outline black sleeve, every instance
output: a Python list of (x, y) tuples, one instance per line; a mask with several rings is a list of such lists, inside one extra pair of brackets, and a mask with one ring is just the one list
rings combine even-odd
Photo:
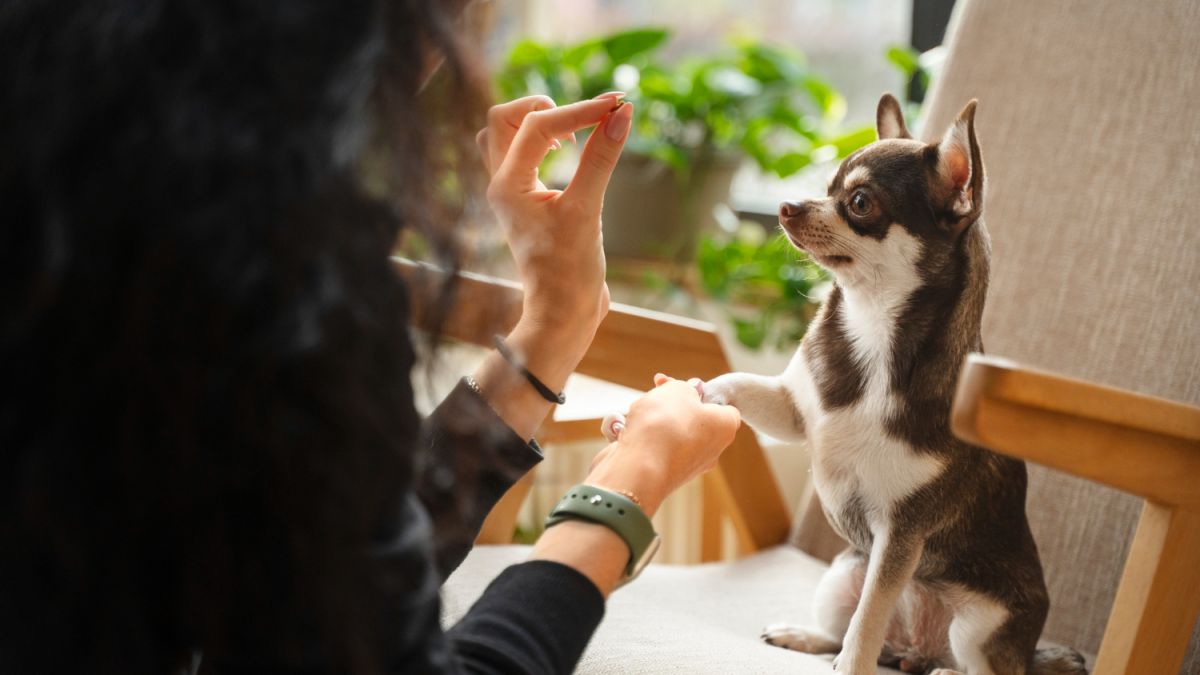
[[(402, 492), (376, 543), (372, 556), (379, 576), (377, 632), (373, 634), (385, 673), (512, 673), (543, 675), (571, 673), (604, 613), (604, 598), (588, 578), (570, 567), (547, 561), (533, 561), (509, 567), (496, 578), (462, 620), (445, 633), (440, 624), (439, 586), (467, 554), (487, 513), (504, 492), (542, 458), (537, 446), (518, 437), (477, 394), (461, 383), (427, 421), (416, 490)], [(324, 658), (289, 658), (289, 666), (249, 659), (246, 655), (222, 659), (210, 654), (200, 672), (221, 674), (284, 673), (291, 675), (326, 672)]]
[(433, 519), (435, 560), (439, 575), (443, 580), (458, 566), (468, 553), (488, 513), (508, 489), (543, 459), (537, 443), (520, 438), (491, 408), (485, 400), (461, 381), (426, 421), (422, 451), (417, 458), (418, 496)]
[[(377, 643), (382, 673), (418, 673), (436, 675), (520, 674), (525, 675), (566, 675), (572, 672), (604, 613), (603, 595), (587, 577), (570, 567), (550, 561), (530, 561), (504, 569), (459, 623), (444, 633), (440, 623), (439, 581), (433, 561), (430, 543), (431, 525), (424, 508), (410, 492), (399, 503), (397, 525), (391, 536), (380, 541), (374, 555), (382, 581), (375, 601), (379, 606), (378, 626), (362, 636)], [(227, 675), (306, 675), (330, 672), (322, 649), (311, 653), (279, 655), (247, 653), (205, 656), (200, 672)]]
[(463, 619), (447, 632), (460, 671), (465, 673), (548, 674), (563, 674), (572, 672), (604, 614), (604, 599), (594, 584), (579, 572), (565, 565), (548, 561), (531, 561), (510, 567), (497, 577)]

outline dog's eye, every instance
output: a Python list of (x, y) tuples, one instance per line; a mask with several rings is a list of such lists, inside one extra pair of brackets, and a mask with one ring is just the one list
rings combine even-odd
[(852, 195), (849, 202), (849, 208), (852, 213), (857, 216), (862, 217), (869, 215), (872, 209), (872, 205), (871, 201), (864, 191), (859, 190)]

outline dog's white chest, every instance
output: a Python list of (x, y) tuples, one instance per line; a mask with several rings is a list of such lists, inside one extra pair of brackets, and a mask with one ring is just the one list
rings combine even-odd
[[(844, 322), (856, 359), (862, 364), (865, 378), (862, 396), (852, 405), (827, 411), (818, 403), (805, 412), (813, 458), (814, 484), (825, 506), (835, 518), (855, 499), (860, 502), (873, 533), (886, 526), (890, 512), (901, 501), (940, 474), (944, 464), (938, 458), (914, 451), (907, 443), (890, 435), (885, 428), (886, 421), (898, 412), (903, 403), (890, 387), (891, 336), (895, 318), (887, 306), (870, 306), (845, 313)], [(803, 375), (812, 378), (806, 368)], [(815, 383), (806, 385), (815, 391)]]
[(855, 497), (859, 500), (873, 529), (886, 523), (889, 514), (896, 504), (936, 477), (942, 471), (942, 462), (933, 457), (913, 452), (909, 445), (888, 435), (884, 428), (884, 421), (894, 408), (895, 402), (885, 395), (867, 397), (852, 406), (818, 414), (816, 424), (810, 428), (810, 443), (812, 447), (814, 484), (826, 507), (836, 517)]

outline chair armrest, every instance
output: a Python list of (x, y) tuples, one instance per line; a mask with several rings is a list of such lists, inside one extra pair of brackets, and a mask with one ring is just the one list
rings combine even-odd
[(952, 432), (965, 441), (1121, 489), (1160, 504), (1200, 507), (1200, 408), (1027, 368), (1002, 359), (971, 354), (960, 376), (951, 418)]

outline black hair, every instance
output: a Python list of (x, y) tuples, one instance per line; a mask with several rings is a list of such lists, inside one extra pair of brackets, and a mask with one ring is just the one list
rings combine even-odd
[[(407, 297), (388, 260), (401, 228), (421, 232), (449, 259), (457, 206), (438, 197), (449, 174), (469, 189), (472, 175), (463, 160), (485, 96), (454, 24), (461, 3), (417, 0), (9, 0), (0, 8), (0, 503), (0, 662), (11, 672), (167, 673), (187, 663), (192, 649), (273, 655), (320, 652), (344, 669), (367, 672), (374, 666), (364, 642), (373, 580), (366, 553), (377, 525), (409, 482), (419, 420), (413, 411)], [(424, 59), (438, 51), (446, 55), (447, 94), (431, 101), (417, 96)]]

